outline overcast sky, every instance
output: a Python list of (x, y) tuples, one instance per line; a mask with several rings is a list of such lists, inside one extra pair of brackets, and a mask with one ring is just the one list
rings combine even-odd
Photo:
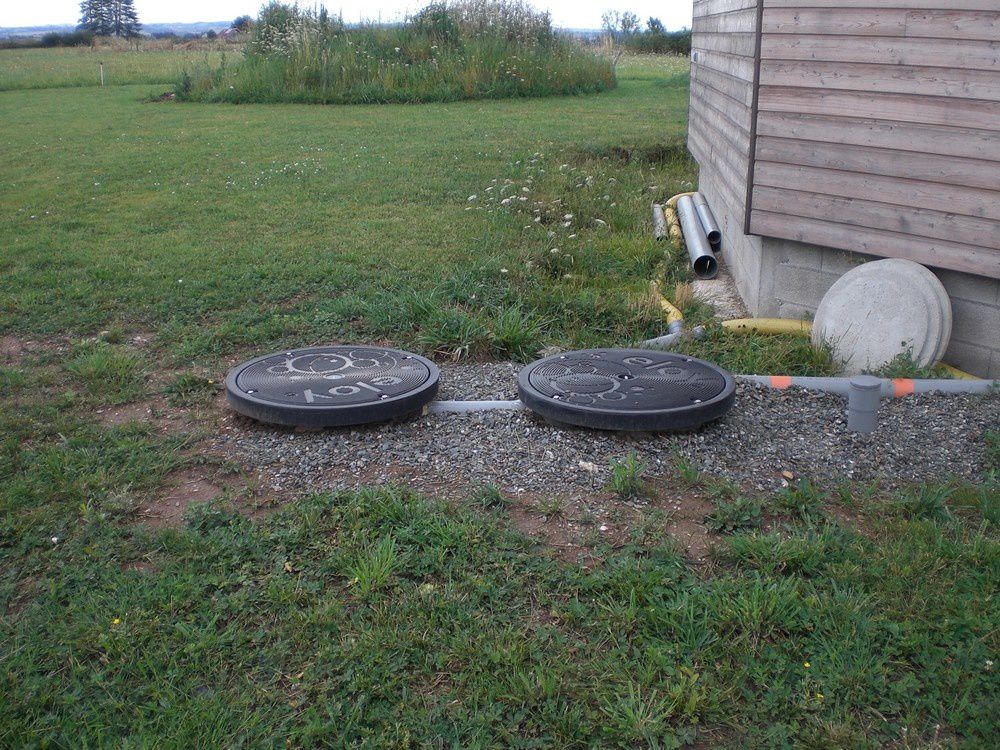
[[(611, 8), (634, 11), (644, 20), (651, 15), (659, 17), (667, 28), (674, 29), (691, 25), (692, 0), (534, 0), (535, 7), (549, 9), (557, 26), (578, 28), (599, 28), (602, 13)], [(141, 23), (215, 21), (229, 20), (244, 14), (255, 16), (262, 3), (258, 0), (134, 0)], [(79, 17), (79, 0), (38, 0), (31, 2), (16, 0), (0, 0), (0, 27), (11, 27), (74, 24)], [(394, 20), (427, 4), (419, 0), (332, 0), (323, 4), (333, 13), (342, 11), (346, 21), (354, 21), (363, 18)], [(299, 4), (313, 6), (312, 1)]]

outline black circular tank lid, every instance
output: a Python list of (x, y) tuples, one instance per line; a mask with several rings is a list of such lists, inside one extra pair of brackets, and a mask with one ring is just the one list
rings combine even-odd
[(519, 396), (522, 402), (540, 416), (561, 423), (598, 429), (625, 431), (668, 431), (692, 429), (723, 416), (732, 406), (735, 396), (735, 382), (730, 374), (712, 363), (672, 353), (630, 349), (593, 349), (556, 355), (528, 364), (518, 375)]
[(436, 396), (440, 371), (432, 362), (418, 355), (394, 349), (368, 346), (326, 346), (281, 351), (250, 360), (232, 369), (226, 379), (227, 400), (231, 407), (241, 414), (263, 422), (295, 426), (320, 427), (358, 425), (392, 420), (416, 413)]

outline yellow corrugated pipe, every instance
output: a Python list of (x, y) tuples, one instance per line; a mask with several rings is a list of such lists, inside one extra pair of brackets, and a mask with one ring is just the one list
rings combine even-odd
[(769, 318), (747, 318), (728, 320), (721, 323), (722, 327), (731, 330), (746, 331), (764, 334), (798, 334), (811, 335), (812, 325), (810, 321), (804, 320)]
[(681, 197), (695, 195), (690, 192), (676, 195), (669, 199), (663, 206), (668, 228), (668, 236), (670, 240), (675, 247), (680, 248), (684, 246), (683, 234), (676, 210), (676, 204)]
[(951, 374), (955, 379), (964, 380), (981, 380), (978, 377), (942, 362), (939, 362), (937, 366)]
[(668, 327), (673, 324), (683, 322), (683, 313), (664, 296), (660, 290), (659, 285), (656, 281), (650, 281), (650, 287), (651, 291), (658, 301), (666, 316)]
[(683, 193), (680, 193), (670, 198), (663, 206), (671, 208), (676, 208), (677, 203), (680, 198), (687, 196), (692, 196), (696, 193), (692, 192), (687, 192)]

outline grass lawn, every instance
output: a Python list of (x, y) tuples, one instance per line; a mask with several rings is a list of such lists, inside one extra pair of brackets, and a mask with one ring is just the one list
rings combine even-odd
[[(629, 60), (619, 71), (619, 88), (597, 96), (412, 106), (204, 105), (151, 102), (183, 62), (169, 55), (135, 64), (138, 86), (77, 87), (76, 73), (51, 73), (77, 51), (0, 51), (0, 89), (0, 117), (0, 386), (0, 745), (250, 746), (273, 745), (517, 747), (625, 746), (986, 747), (997, 734), (1000, 552), (998, 486), (926, 487), (887, 496), (876, 488), (794, 489), (778, 497), (748, 498), (682, 466), (670, 481), (712, 501), (718, 550), (704, 563), (693, 563), (663, 530), (666, 519), (652, 511), (624, 546), (595, 546), (586, 566), (511, 528), (506, 499), (488, 490), (458, 504), (390, 488), (292, 498), (277, 512), (247, 517), (236, 498), (189, 507), (182, 526), (163, 528), (141, 524), (135, 509), (179, 471), (206, 460), (196, 448), (218, 410), (211, 401), (230, 362), (284, 346), (337, 341), (381, 341), (441, 356), (526, 360), (540, 347), (623, 344), (665, 332), (662, 314), (647, 292), (649, 278), (665, 277), (667, 291), (688, 279), (683, 262), (649, 241), (649, 203), (692, 187), (696, 171), (684, 152), (687, 63), (666, 59)], [(699, 351), (738, 371), (826, 373), (831, 365), (802, 340), (738, 340), (714, 329)], [(141, 420), (103, 424), (96, 412), (156, 396), (193, 417), (174, 431)], [(690, 320), (706, 321), (707, 311), (689, 301)]]

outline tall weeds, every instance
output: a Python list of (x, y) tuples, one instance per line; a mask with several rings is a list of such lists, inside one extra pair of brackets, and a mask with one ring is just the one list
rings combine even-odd
[(325, 10), (311, 11), (275, 2), (263, 8), (245, 50), (244, 59), (237, 64), (190, 72), (177, 86), (178, 99), (240, 103), (400, 103), (595, 93), (615, 86), (611, 63), (554, 32), (548, 14), (538, 13), (519, 0), (472, 0), (456, 3), (433, 3), (398, 26), (345, 27), (340, 19), (330, 17)]

